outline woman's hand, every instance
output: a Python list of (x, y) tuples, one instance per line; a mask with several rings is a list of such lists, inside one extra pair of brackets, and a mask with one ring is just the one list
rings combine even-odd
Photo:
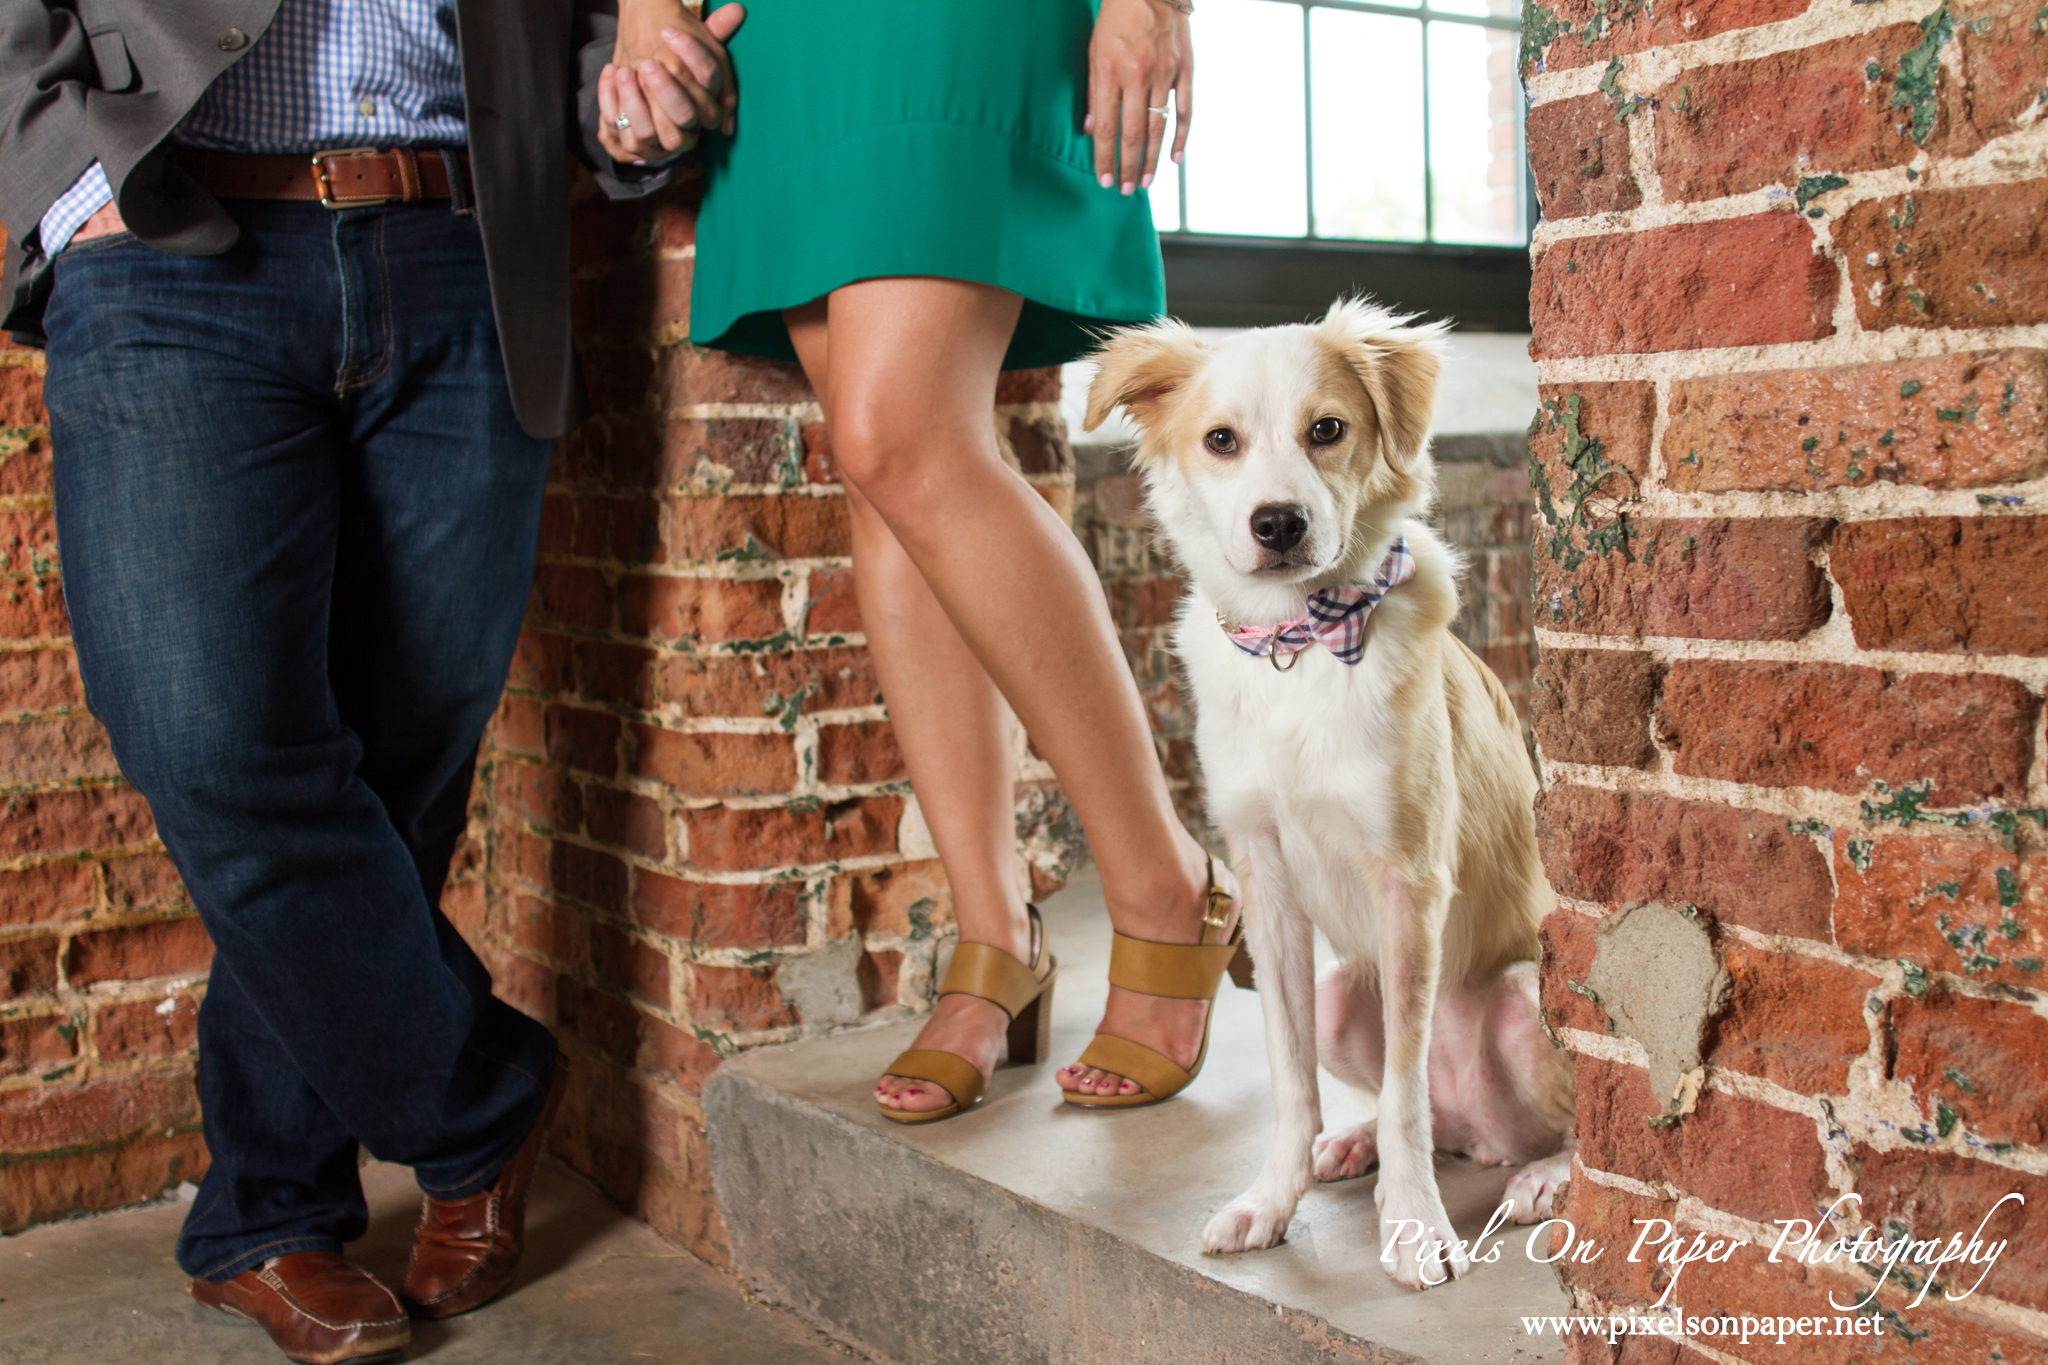
[(745, 19), (743, 5), (726, 4), (704, 22), (672, 0), (622, 0), (619, 31), (613, 62), (601, 73), (598, 89), (601, 145), (616, 160), (636, 163), (664, 158), (693, 144), (700, 128), (719, 128), (732, 132), (737, 95), (725, 43)]
[(1158, 0), (1102, 0), (1089, 49), (1089, 111), (1083, 130), (1093, 134), (1098, 178), (1104, 188), (1116, 184), (1126, 196), (1152, 184), (1164, 135), (1169, 92), (1177, 115), (1172, 157), (1177, 164), (1182, 160), (1192, 112), (1192, 49), (1187, 15)]

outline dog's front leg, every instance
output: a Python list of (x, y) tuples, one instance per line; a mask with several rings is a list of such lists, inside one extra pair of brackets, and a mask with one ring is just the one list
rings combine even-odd
[(1280, 872), (1277, 843), (1268, 838), (1248, 849), (1245, 883), (1249, 905), (1257, 910), (1247, 921), (1247, 935), (1255, 961), (1277, 1117), (1273, 1146), (1254, 1185), (1213, 1217), (1204, 1231), (1203, 1249), (1210, 1254), (1269, 1248), (1283, 1239), (1300, 1197), (1314, 1182), (1312, 1145), (1321, 1125), (1315, 1040), (1313, 930)]
[(1435, 1178), (1428, 1058), (1441, 959), (1441, 934), (1450, 894), (1450, 878), (1439, 870), (1411, 880), (1385, 868), (1379, 878), (1382, 1007), (1386, 1053), (1377, 1129), (1380, 1172), (1375, 1197), (1381, 1217), (1381, 1263), (1397, 1282), (1417, 1289), (1469, 1271), (1469, 1261), (1452, 1228)]

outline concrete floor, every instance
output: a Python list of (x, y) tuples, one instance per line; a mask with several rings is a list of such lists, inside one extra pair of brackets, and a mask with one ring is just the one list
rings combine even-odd
[[(1199, 1237), (1208, 1217), (1252, 1182), (1271, 1138), (1272, 1108), (1258, 996), (1223, 985), (1205, 1070), (1184, 1095), (1155, 1108), (1103, 1112), (1078, 1109), (1060, 1102), (1052, 1071), (1084, 1048), (1105, 1001), (1109, 931), (1098, 880), (1091, 868), (1042, 905), (1050, 943), (1060, 961), (1051, 1062), (1036, 1067), (1000, 1066), (980, 1107), (946, 1122), (906, 1128), (881, 1119), (871, 1098), (872, 1079), (916, 1033), (915, 1023), (849, 1033), (747, 1054), (727, 1067), (789, 1098), (916, 1149), (949, 1170), (1100, 1230), (1168, 1261), (1282, 1308), (1312, 1315), (1357, 1338), (1440, 1365), (1563, 1360), (1562, 1342), (1523, 1334), (1520, 1316), (1564, 1312), (1567, 1302), (1551, 1270), (1523, 1255), (1528, 1230), (1509, 1229), (1499, 1259), (1452, 1284), (1417, 1293), (1396, 1287), (1378, 1265), (1373, 1177), (1322, 1186), (1307, 1193), (1281, 1247), (1233, 1256), (1204, 1256)], [(1460, 1235), (1474, 1237), (1498, 1203), (1510, 1172), (1440, 1155), (1439, 1185)], [(1322, 1093), (1326, 1132), (1370, 1117), (1369, 1102), (1323, 1072)]]
[[(528, 1252), (517, 1280), (505, 1296), (480, 1311), (442, 1323), (416, 1323), (408, 1360), (430, 1360), (437, 1365), (611, 1365), (648, 1360), (663, 1365), (843, 1365), (862, 1358), (778, 1311), (749, 1302), (737, 1281), (676, 1250), (553, 1162), (543, 1162), (531, 1194)], [(35, 1228), (0, 1240), (0, 1363), (18, 1365), (274, 1365), (284, 1360), (261, 1331), (204, 1308), (192, 1300), (170, 1254), (185, 1205), (175, 1200), (138, 1209)], [(420, 1197), (406, 1169), (374, 1163), (363, 1171), (372, 1212), (371, 1233), (350, 1252), (389, 1285), (401, 1280)]]

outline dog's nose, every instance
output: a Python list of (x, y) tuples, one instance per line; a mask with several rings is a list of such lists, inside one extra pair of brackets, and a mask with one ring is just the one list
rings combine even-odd
[(1308, 520), (1305, 508), (1294, 504), (1268, 504), (1256, 508), (1250, 517), (1250, 528), (1254, 537), (1262, 546), (1278, 552), (1290, 550), (1302, 541), (1308, 529)]

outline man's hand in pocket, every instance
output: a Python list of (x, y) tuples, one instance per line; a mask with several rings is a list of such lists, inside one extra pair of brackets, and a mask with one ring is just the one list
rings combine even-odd
[(111, 201), (98, 210), (76, 230), (71, 239), (73, 243), (80, 242), (125, 231), (125, 225), (115, 204)]

